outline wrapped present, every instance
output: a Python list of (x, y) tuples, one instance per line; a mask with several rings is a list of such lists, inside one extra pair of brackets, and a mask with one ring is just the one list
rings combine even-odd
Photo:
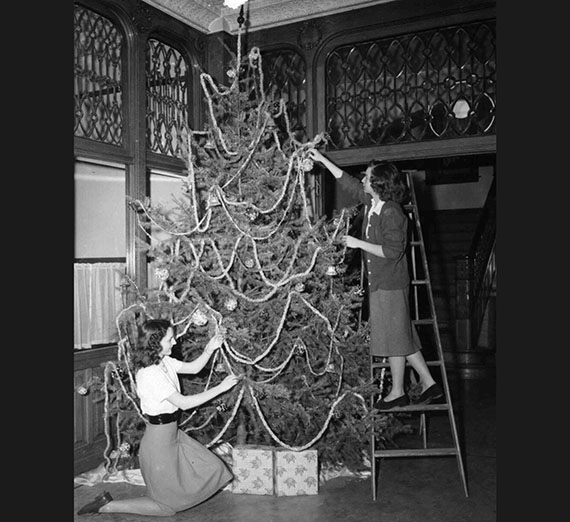
[(232, 493), (239, 493), (265, 495), (274, 495), (274, 448), (270, 446), (252, 445), (238, 445), (233, 448), (232, 455), (233, 464), (232, 469), (234, 479), (232, 482)]
[(275, 449), (275, 492), (277, 496), (315, 495), (318, 494), (319, 477), (318, 474), (318, 461), (317, 450), (293, 451), (280, 448)]

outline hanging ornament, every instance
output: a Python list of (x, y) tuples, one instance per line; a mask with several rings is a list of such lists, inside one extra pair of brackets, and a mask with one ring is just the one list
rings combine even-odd
[(364, 288), (360, 287), (356, 287), (353, 291), (354, 292), (352, 293), (358, 297), (363, 297), (365, 293), (365, 292)]
[(236, 299), (232, 297), (231, 297), (227, 299), (224, 304), (225, 308), (229, 311), (234, 311), (237, 307), (238, 303)]
[(301, 339), (297, 339), (294, 344), (293, 347), (296, 354), (300, 355), (304, 354), (306, 350), (306, 346), (302, 340)]
[(193, 314), (191, 318), (191, 322), (197, 326), (203, 326), (207, 324), (209, 319), (208, 320), (208, 316), (198, 309)]
[(304, 291), (305, 290), (305, 286), (304, 283), (297, 283), (295, 286), (295, 290), (300, 293)]
[(227, 373), (225, 365), (221, 362), (218, 362), (214, 368), (214, 371), (218, 373)]
[(84, 386), (80, 386), (76, 388), (76, 392), (80, 395), (87, 395), (89, 390), (88, 389), (88, 388)]
[(335, 365), (333, 363), (329, 363), (327, 366), (325, 371), (329, 373), (335, 373)]
[(220, 201), (218, 197), (215, 193), (209, 193), (207, 202), (206, 207), (209, 208), (215, 207), (221, 205)]
[(130, 448), (131, 447), (129, 443), (125, 441), (119, 446), (119, 451), (121, 456), (128, 456)]
[(255, 265), (255, 263), (253, 259), (252, 258), (248, 258), (244, 261), (244, 265), (249, 269), (253, 268)]
[(246, 216), (251, 220), (249, 221), (254, 221), (258, 216), (259, 214), (257, 210), (254, 208), (250, 207), (245, 210), (245, 211)]
[(327, 266), (326, 275), (333, 276), (337, 275), (337, 267), (332, 265), (328, 267)]
[(228, 410), (227, 406), (222, 400), (218, 400), (217, 402), (216, 400), (216, 410), (219, 412), (224, 412)]
[(309, 158), (305, 158), (301, 163), (301, 168), (304, 172), (308, 172), (312, 170), (314, 166), (314, 164), (313, 160)]
[(166, 268), (156, 268), (155, 270), (155, 274), (160, 281), (166, 281), (170, 275), (168, 269)]
[(236, 77), (236, 71), (233, 69), (229, 69), (226, 73), (227, 76), (232, 79)]

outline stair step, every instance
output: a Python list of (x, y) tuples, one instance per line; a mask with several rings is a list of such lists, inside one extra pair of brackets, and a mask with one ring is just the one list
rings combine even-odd
[(373, 453), (375, 458), (390, 457), (405, 457), (436, 456), (440, 456), (457, 455), (458, 453), (456, 448), (422, 448), (420, 449), (401, 449), (381, 450), (377, 450)]

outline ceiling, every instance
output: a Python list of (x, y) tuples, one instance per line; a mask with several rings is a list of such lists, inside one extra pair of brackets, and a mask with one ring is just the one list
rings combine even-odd
[[(248, 0), (244, 6), (244, 14), (248, 22), (248, 31), (253, 31), (304, 20), (320, 16), (340, 13), (351, 10), (398, 0), (252, 0)], [(237, 33), (239, 26), (237, 20), (239, 13), (239, 8), (233, 9), (224, 5), (224, 0), (143, 0), (148, 4), (162, 11), (194, 28), (206, 33), (213, 33), (222, 30), (231, 33)]]

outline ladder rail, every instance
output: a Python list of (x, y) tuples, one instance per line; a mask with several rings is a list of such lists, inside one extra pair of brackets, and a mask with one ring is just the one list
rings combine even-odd
[[(395, 407), (390, 410), (391, 413), (406, 412), (420, 412), (420, 431), (422, 438), (422, 449), (399, 449), (377, 450), (374, 429), (371, 430), (371, 469), (372, 497), (375, 502), (377, 496), (378, 486), (377, 482), (378, 468), (376, 462), (377, 458), (409, 456), (455, 456), (465, 496), (468, 497), (468, 489), (455, 418), (445, 364), (432, 289), (429, 268), (411, 171), (404, 171), (410, 194), (411, 203), (403, 206), (413, 226), (410, 237), (410, 254), (412, 278), (411, 285), (413, 300), (413, 311), (412, 324), (417, 325), (431, 325), (433, 330), (437, 360), (426, 360), (427, 366), (439, 366), (445, 399), (445, 403), (438, 404), (413, 405), (402, 407)], [(454, 443), (452, 448), (428, 448), (426, 411), (447, 411), (452, 436)], [(429, 318), (420, 317), (419, 291), (421, 286), (425, 286), (427, 293)], [(372, 382), (376, 369), (385, 372), (389, 367), (385, 357), (382, 362), (375, 362), (370, 355), (370, 373)], [(418, 246), (423, 272), (420, 277), (416, 250)]]

